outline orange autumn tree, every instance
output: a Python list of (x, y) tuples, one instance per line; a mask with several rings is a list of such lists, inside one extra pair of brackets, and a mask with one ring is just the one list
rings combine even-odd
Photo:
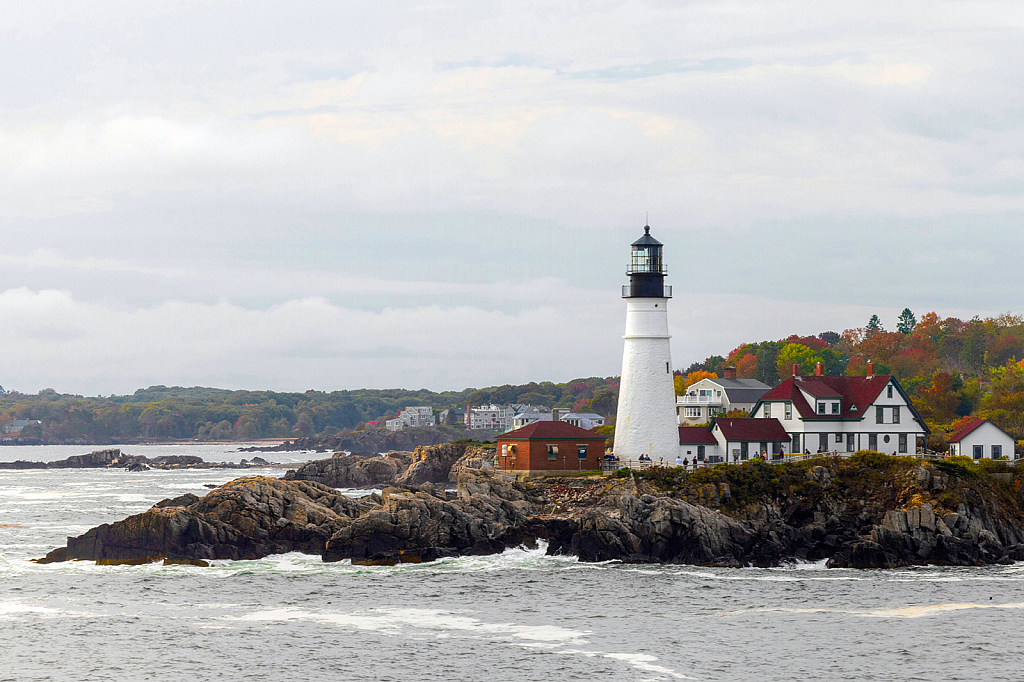
[(674, 378), (675, 391), (676, 395), (684, 395), (688, 387), (705, 378), (714, 379), (718, 379), (718, 373), (710, 372), (703, 370), (698, 370), (689, 373), (685, 377), (677, 374)]

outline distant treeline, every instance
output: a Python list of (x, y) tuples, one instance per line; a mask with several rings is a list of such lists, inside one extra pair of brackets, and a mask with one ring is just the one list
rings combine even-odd
[(237, 391), (199, 387), (190, 388), (154, 386), (126, 396), (90, 397), (62, 394), (48, 388), (33, 395), (13, 391), (0, 396), (0, 426), (18, 419), (41, 420), (41, 424), (29, 424), (16, 436), (25, 440), (36, 439), (50, 443), (70, 442), (113, 443), (147, 440), (193, 439), (207, 441), (307, 436), (373, 428), (409, 405), (428, 405), (435, 409), (490, 402), (543, 404), (548, 407), (568, 407), (607, 414), (614, 413), (617, 396), (617, 380), (607, 378), (589, 378), (558, 384), (548, 382), (448, 392), (397, 389), (291, 393), (267, 391)]

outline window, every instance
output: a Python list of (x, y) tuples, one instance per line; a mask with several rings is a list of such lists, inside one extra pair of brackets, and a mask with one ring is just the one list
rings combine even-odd
[(784, 412), (784, 419), (788, 421), (792, 419), (792, 404), (786, 402)]
[(722, 393), (720, 390), (717, 390), (715, 391), (716, 397), (721, 397)]
[(887, 444), (891, 441), (891, 439), (890, 435), (884, 435), (883, 438), (883, 442)]
[(548, 444), (547, 447), (547, 454), (549, 460), (556, 460), (558, 453), (558, 445)]
[(763, 418), (771, 418), (771, 403), (765, 403), (763, 407)]
[(666, 362), (666, 372), (670, 374), (671, 374), (671, 372), (669, 366), (669, 362)]
[(833, 402), (832, 405), (832, 414), (837, 415), (835, 414), (839, 414), (840, 410), (840, 403), (838, 402)]
[(887, 398), (890, 398), (889, 399), (893, 398), (893, 386), (888, 384), (887, 389)]
[(587, 458), (587, 444), (578, 444), (577, 447), (578, 455), (578, 459), (583, 460)]
[(709, 418), (716, 417), (724, 413), (725, 413), (725, 409), (720, 407), (712, 407), (708, 409)]
[(892, 423), (899, 424), (901, 415), (899, 406), (894, 406), (892, 409)]
[(842, 443), (843, 441), (843, 434), (839, 433), (835, 433), (834, 436), (835, 443)]
[(908, 453), (908, 441), (907, 434), (903, 434), (899, 434), (899, 443), (898, 447), (900, 453)]
[(973, 459), (978, 460), (983, 457), (983, 445), (973, 445)]
[(818, 414), (822, 414), (822, 415), (826, 414), (826, 404), (823, 402), (818, 402), (816, 406), (817, 410), (816, 410)]
[(688, 418), (699, 418), (701, 415), (701, 407), (684, 407), (684, 416)]
[(876, 406), (876, 423), (880, 424), (884, 422), (884, 409), (880, 406)]
[(992, 459), (996, 459), (1002, 456), (1001, 445), (991, 445), (991, 455)]

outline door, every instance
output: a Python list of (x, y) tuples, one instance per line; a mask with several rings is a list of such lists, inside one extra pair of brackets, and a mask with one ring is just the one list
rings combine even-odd
[(873, 451), (877, 451), (877, 434), (873, 433), (868, 435), (868, 449)]
[(745, 461), (748, 459), (749, 451), (749, 443), (744, 441), (745, 442), (741, 442), (741, 459)]
[(852, 432), (847, 435), (847, 452), (855, 452), (855, 436)]

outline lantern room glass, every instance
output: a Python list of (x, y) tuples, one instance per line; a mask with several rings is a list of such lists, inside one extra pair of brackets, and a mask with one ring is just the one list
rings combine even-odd
[(630, 274), (663, 274), (662, 251), (662, 247), (659, 245), (643, 244), (645, 245), (632, 245), (632, 258), (630, 270)]

